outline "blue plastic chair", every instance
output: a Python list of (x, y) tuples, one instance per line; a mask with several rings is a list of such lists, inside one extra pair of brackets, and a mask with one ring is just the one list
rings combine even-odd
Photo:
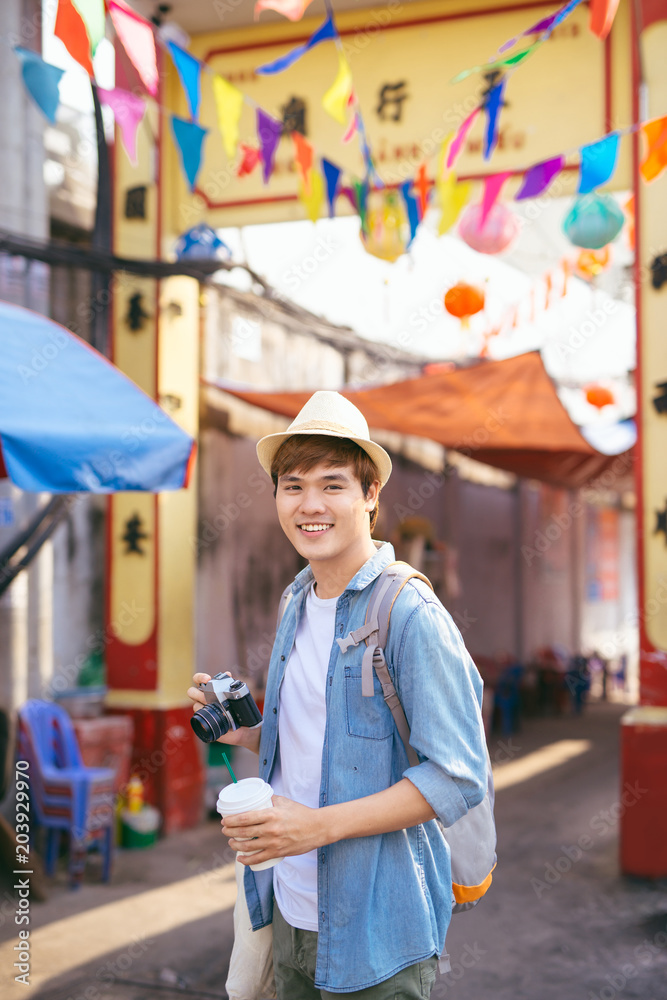
[(88, 844), (92, 839), (100, 839), (103, 853), (103, 881), (110, 879), (114, 816), (114, 771), (107, 768), (91, 768), (83, 764), (77, 739), (70, 717), (63, 708), (50, 702), (33, 699), (25, 703), (19, 711), (18, 752), (20, 758), (29, 762), (30, 799), (35, 821), (47, 830), (45, 866), (47, 874), (54, 874), (61, 832), (68, 831), (70, 840), (69, 874), (71, 886), (75, 888), (81, 883)]

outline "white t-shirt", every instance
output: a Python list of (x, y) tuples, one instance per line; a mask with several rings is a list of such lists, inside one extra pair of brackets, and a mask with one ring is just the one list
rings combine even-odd
[[(274, 792), (312, 808), (318, 808), (321, 782), (321, 762), (326, 720), (326, 679), (334, 636), (337, 598), (321, 599), (317, 597), (312, 586), (307, 595), (303, 614), (300, 620), (279, 693), (279, 761), (275, 766), (271, 781)], [(288, 857), (273, 869), (275, 895), (281, 913), (292, 927), (308, 930), (318, 931), (317, 849), (306, 854)]]

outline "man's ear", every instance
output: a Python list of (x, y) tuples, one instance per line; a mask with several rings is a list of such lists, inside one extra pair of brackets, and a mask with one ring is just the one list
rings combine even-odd
[(380, 482), (376, 479), (369, 488), (368, 493), (365, 499), (365, 508), (368, 512), (372, 512), (377, 501), (380, 491)]

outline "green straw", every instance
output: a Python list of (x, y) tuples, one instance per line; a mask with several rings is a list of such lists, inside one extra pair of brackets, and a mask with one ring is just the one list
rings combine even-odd
[(226, 754), (223, 750), (221, 752), (223, 760), (234, 783), (237, 783), (237, 779)]

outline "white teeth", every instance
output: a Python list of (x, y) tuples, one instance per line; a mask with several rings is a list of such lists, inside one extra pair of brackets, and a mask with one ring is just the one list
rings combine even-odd
[(327, 524), (303, 524), (299, 525), (300, 529), (309, 532), (317, 532), (326, 530), (333, 525)]

